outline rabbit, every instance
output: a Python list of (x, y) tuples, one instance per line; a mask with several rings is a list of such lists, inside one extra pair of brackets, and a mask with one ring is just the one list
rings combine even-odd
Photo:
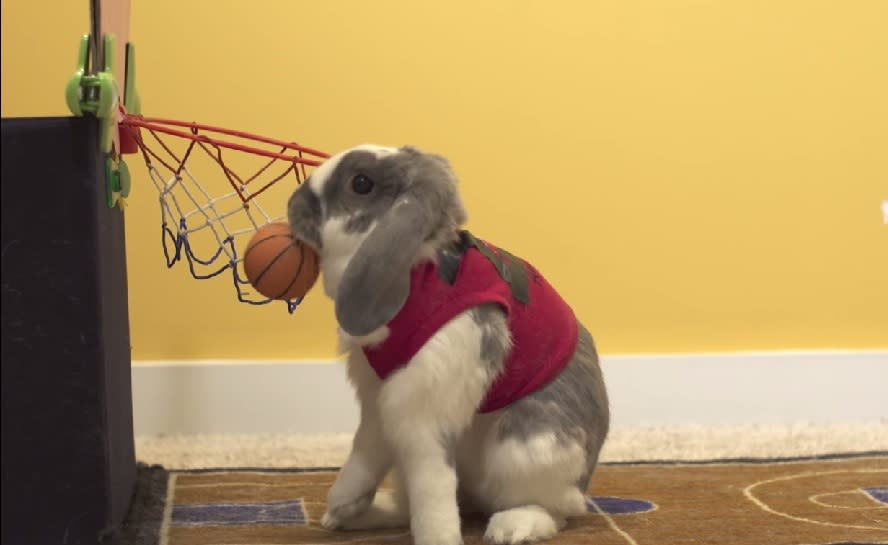
[[(326, 158), (289, 197), (286, 214), (293, 235), (319, 252), (323, 291), (333, 301), (340, 348), (361, 411), (349, 454), (328, 493), (328, 505), (319, 523), (329, 531), (409, 527), (415, 545), (455, 545), (463, 543), (460, 510), (488, 517), (484, 541), (497, 544), (529, 543), (553, 537), (566, 526), (568, 519), (588, 512), (586, 492), (609, 430), (610, 408), (594, 338), (534, 267), (464, 229), (467, 219), (453, 168), (446, 157), (410, 146), (390, 147), (364, 144)], [(389, 474), (394, 482), (393, 490), (377, 490)]]

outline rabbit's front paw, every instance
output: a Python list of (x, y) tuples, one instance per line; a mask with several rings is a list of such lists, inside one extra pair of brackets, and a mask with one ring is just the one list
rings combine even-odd
[(374, 491), (360, 496), (349, 499), (337, 498), (332, 494), (328, 503), (328, 507), (326, 512), (321, 519), (321, 525), (327, 529), (341, 529), (345, 527), (346, 522), (365, 513), (373, 501)]
[(326, 529), (331, 530), (336, 530), (343, 529), (343, 521), (339, 519), (329, 511), (325, 512), (320, 521), (321, 526)]
[(540, 506), (526, 506), (499, 512), (493, 515), (490, 520), (484, 536), (486, 542), (495, 545), (510, 545), (531, 543), (553, 537), (567, 522), (563, 520), (556, 519)]

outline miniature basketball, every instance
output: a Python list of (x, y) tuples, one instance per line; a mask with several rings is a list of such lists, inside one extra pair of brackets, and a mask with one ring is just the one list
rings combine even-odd
[(319, 258), (316, 252), (302, 241), (295, 239), (286, 223), (279, 222), (263, 226), (251, 237), (244, 254), (243, 266), (248, 280), (255, 289), (264, 296), (272, 299), (289, 301), (304, 296), (312, 287), (318, 278), (319, 270)]

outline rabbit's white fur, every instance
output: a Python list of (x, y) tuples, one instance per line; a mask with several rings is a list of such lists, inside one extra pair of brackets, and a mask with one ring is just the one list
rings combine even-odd
[[(585, 454), (578, 445), (558, 443), (553, 434), (543, 433), (525, 440), (498, 438), (492, 426), (496, 414), (477, 414), (476, 410), (491, 383), (490, 367), (480, 360), (481, 330), (467, 311), (440, 329), (410, 362), (384, 382), (377, 377), (364, 356), (360, 346), (381, 341), (388, 335), (385, 326), (359, 339), (340, 332), (343, 350), (348, 352), (348, 373), (361, 407), (361, 419), (350, 454), (328, 496), (328, 509), (321, 521), (326, 528), (357, 529), (410, 526), (416, 545), (456, 545), (462, 543), (457, 498), (458, 485), (476, 508), (493, 514), (484, 537), (494, 543), (519, 543), (551, 537), (565, 524), (565, 518), (586, 512), (585, 499), (575, 486), (585, 469)], [(362, 235), (346, 233), (341, 219), (333, 218), (321, 225), (322, 258), (325, 292), (334, 298), (346, 264), (372, 228)], [(386, 474), (394, 467), (396, 482), (406, 483), (393, 494), (374, 493)], [(458, 437), (454, 452), (446, 452), (441, 437)]]
[(373, 226), (364, 233), (347, 233), (344, 228), (347, 218), (343, 217), (335, 217), (325, 221), (320, 230), (323, 243), (323, 258), (320, 262), (321, 274), (324, 286), (325, 294), (332, 299), (335, 299), (338, 286), (349, 262), (356, 250), (372, 231)]

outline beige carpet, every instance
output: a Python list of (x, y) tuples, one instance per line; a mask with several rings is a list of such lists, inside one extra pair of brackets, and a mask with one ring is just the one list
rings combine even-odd
[[(760, 458), (789, 457), (851, 452), (863, 452), (888, 449), (888, 417), (879, 421), (834, 425), (802, 423), (783, 426), (757, 426), (653, 428), (614, 430), (602, 452), (602, 461), (671, 460), (702, 460), (749, 457)], [(338, 467), (343, 463), (350, 447), (351, 434), (307, 435), (185, 435), (136, 438), (136, 451), (139, 461), (151, 464), (159, 464), (169, 469), (181, 469), (253, 467)]]

